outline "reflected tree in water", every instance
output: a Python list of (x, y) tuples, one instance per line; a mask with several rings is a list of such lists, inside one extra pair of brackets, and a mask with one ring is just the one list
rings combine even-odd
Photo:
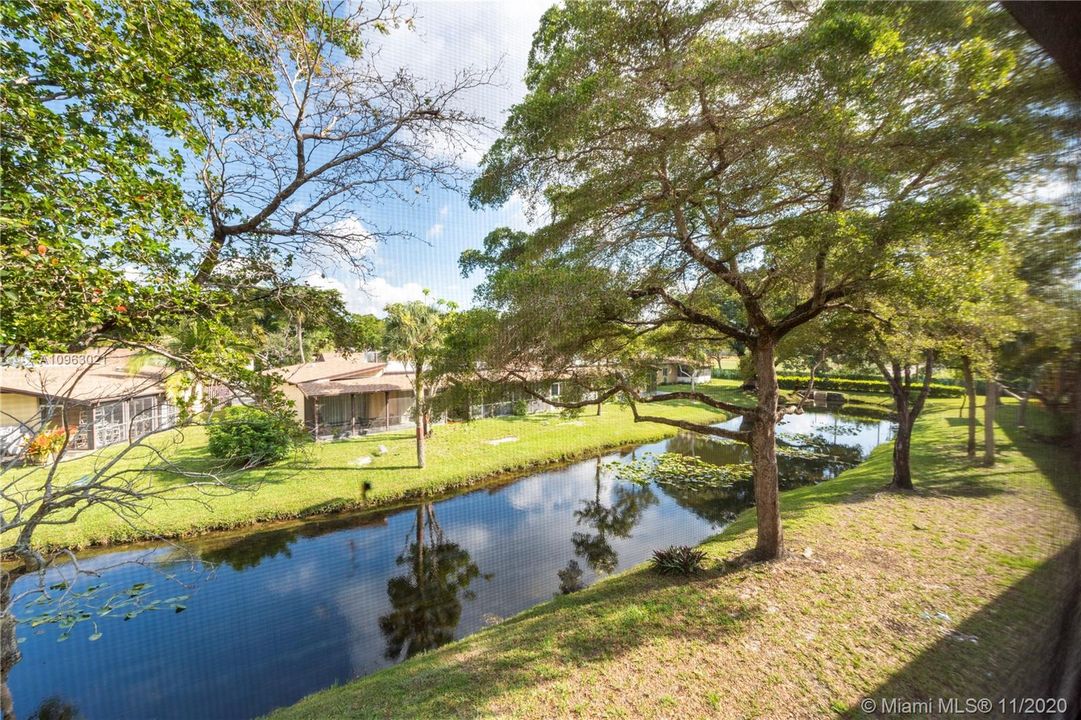
[(560, 582), (560, 594), (570, 594), (578, 591), (584, 588), (584, 583), (582, 580), (583, 571), (578, 563), (574, 558), (568, 561), (566, 567), (556, 572)]
[[(220, 540), (209, 546), (193, 543), (192, 548), (197, 551), (200, 559), (204, 564), (215, 566), (226, 565), (237, 572), (256, 567), (265, 560), (280, 556), (286, 559), (292, 558), (291, 545), (301, 539), (319, 537), (330, 533), (386, 524), (386, 512), (374, 515), (355, 516), (351, 515), (315, 521), (310, 521), (291, 527), (257, 531), (231, 538), (222, 545)], [(354, 548), (352, 539), (349, 547)]]
[[(753, 482), (748, 479), (735, 481), (728, 485), (708, 488), (686, 487), (670, 484), (661, 485), (660, 489), (678, 504), (711, 523), (730, 522), (734, 515), (753, 501)], [(729, 465), (749, 462), (750, 450), (744, 444), (720, 441), (692, 433), (679, 433), (667, 442), (666, 451), (696, 457), (716, 465)]]
[(388, 579), (387, 591), (393, 610), (379, 619), (379, 625), (386, 642), (384, 656), (390, 660), (404, 659), (450, 642), (461, 617), (463, 599), (471, 600), (476, 596), (468, 587), (479, 577), (490, 580), (491, 574), (482, 574), (468, 552), (455, 543), (447, 542), (441, 527), (437, 523), (433, 505), (418, 505), (413, 531), (415, 536), (395, 562), (409, 568), (409, 573)]
[(574, 532), (572, 538), (575, 554), (584, 559), (595, 572), (605, 575), (613, 572), (618, 564), (618, 556), (608, 538), (628, 538), (647, 508), (658, 503), (658, 499), (649, 485), (618, 485), (614, 492), (615, 498), (611, 505), (605, 505), (601, 500), (602, 461), (598, 457), (595, 475), (595, 496), (593, 500), (583, 501), (583, 506), (574, 513), (578, 524), (590, 527), (595, 532)]
[[(78, 708), (69, 702), (59, 697), (50, 697), (44, 701), (30, 717), (29, 720), (79, 720), (83, 717)], [(5, 720), (9, 717), (5, 714)]]
[[(834, 443), (830, 439), (817, 434), (809, 435), (778, 436), (778, 465), (781, 471), (780, 486), (782, 490), (786, 490), (820, 482), (835, 477), (843, 471), (860, 463), (866, 455), (858, 445)], [(801, 454), (795, 455), (786, 454), (785, 449), (790, 449)]]
[(212, 565), (226, 564), (237, 572), (256, 567), (265, 559), (280, 556), (291, 558), (290, 545), (297, 540), (298, 532), (294, 529), (279, 529), (244, 536), (226, 546), (200, 551), (200, 558), (203, 562)]

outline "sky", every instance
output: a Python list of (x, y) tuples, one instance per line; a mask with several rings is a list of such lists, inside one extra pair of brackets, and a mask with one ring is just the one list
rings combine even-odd
[[(325, 268), (304, 278), (311, 285), (338, 289), (353, 312), (381, 314), (385, 304), (422, 298), (426, 288), (431, 298), (450, 300), (468, 308), (481, 277), (461, 278), (457, 261), (463, 249), (480, 247), (489, 231), (502, 225), (524, 230), (529, 225), (524, 206), (515, 198), (502, 208), (472, 211), (465, 195), (434, 187), (410, 203), (391, 202), (365, 212), (366, 218), (378, 227), (411, 233), (415, 238), (394, 238), (371, 248), (372, 275), (363, 279), (342, 268)], [(509, 109), (526, 94), (523, 79), (534, 30), (552, 0), (430, 0), (415, 3), (415, 31), (400, 28), (377, 40), (383, 67), (405, 67), (418, 76), (432, 81), (449, 80), (457, 67), (499, 67), (495, 86), (481, 89), (462, 99), (467, 107), (485, 116), (495, 127), (501, 127)], [(495, 136), (484, 138), (478, 151), (467, 153), (461, 162), (472, 171)]]

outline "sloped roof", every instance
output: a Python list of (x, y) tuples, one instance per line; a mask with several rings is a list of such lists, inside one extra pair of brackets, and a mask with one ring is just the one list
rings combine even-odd
[(163, 383), (169, 372), (164, 366), (134, 363), (135, 351), (90, 351), (84, 353), (52, 356), (45, 362), (32, 367), (0, 366), (0, 391), (89, 403), (164, 393)]
[(314, 361), (275, 368), (270, 371), (281, 376), (287, 382), (298, 385), (312, 381), (356, 377), (366, 377), (378, 374), (387, 366), (385, 362), (366, 362), (362, 353), (346, 356), (340, 353), (326, 352), (320, 354)]
[(665, 365), (670, 364), (690, 366), (696, 368), (710, 368), (710, 362), (702, 360), (696, 360), (692, 358), (683, 358), (669, 357), (655, 361), (659, 364)]
[(320, 397), (335, 396), (353, 393), (357, 394), (378, 392), (412, 390), (412, 375), (408, 373), (385, 373), (375, 376), (313, 381), (297, 383), (297, 387), (308, 397)]

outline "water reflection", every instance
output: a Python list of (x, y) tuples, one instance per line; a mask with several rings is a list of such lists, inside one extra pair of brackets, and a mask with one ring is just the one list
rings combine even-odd
[(597, 458), (595, 473), (595, 493), (593, 499), (582, 501), (582, 506), (573, 513), (579, 525), (591, 528), (594, 532), (574, 532), (572, 538), (575, 554), (584, 559), (597, 574), (610, 574), (618, 565), (618, 554), (611, 545), (610, 538), (629, 538), (634, 527), (640, 520), (644, 511), (658, 502), (656, 495), (650, 486), (619, 484), (614, 490), (614, 500), (608, 504), (602, 503), (601, 494), (603, 465), (601, 458)]
[(257, 567), (263, 560), (280, 556), (286, 559), (293, 557), (289, 546), (304, 538), (313, 538), (341, 530), (367, 526), (382, 526), (386, 524), (386, 513), (380, 513), (367, 516), (345, 515), (339, 517), (323, 518), (295, 524), (289, 527), (265, 529), (245, 534), (223, 533), (219, 536), (195, 541), (189, 549), (194, 550), (206, 565), (225, 565), (237, 571), (241, 571)]
[[(447, 541), (436, 519), (433, 504), (424, 504), (416, 508), (415, 539), (396, 560), (397, 564), (411, 569), (408, 574), (393, 577), (387, 581), (387, 592), (393, 611), (378, 619), (379, 627), (386, 640), (385, 659), (397, 661), (436, 648), (453, 640), (462, 612), (462, 599), (473, 600), (476, 596), (468, 587), (481, 574), (477, 564), (472, 561), (469, 553), (458, 545)], [(492, 575), (483, 575), (484, 579), (491, 579)]]
[[(168, 544), (141, 548), (137, 555), (156, 569), (135, 565), (105, 570), (136, 551), (129, 549), (81, 557), (83, 567), (102, 570), (98, 581), (122, 588), (137, 582), (154, 582), (156, 591), (176, 593), (162, 583), (162, 573), (177, 573), (192, 589), (185, 613), (148, 613), (131, 622), (113, 622), (96, 642), (88, 642), (89, 627), (59, 644), (57, 627), (19, 628), (23, 660), (12, 669), (7, 682), (16, 705), (50, 718), (77, 708), (87, 718), (253, 717), (292, 703), (313, 691), (363, 675), (485, 627), (489, 615), (508, 617), (556, 594), (578, 590), (604, 575), (644, 561), (657, 547), (697, 543), (721, 529), (734, 513), (753, 504), (750, 482), (699, 490), (622, 482), (609, 466), (651, 453), (682, 452), (716, 463), (747, 462), (746, 448), (683, 434), (675, 438), (533, 474), (510, 483), (378, 514), (346, 515), (262, 528), (255, 532), (210, 534), (189, 543), (203, 564), (193, 569)], [(816, 412), (788, 419), (780, 429), (780, 443), (814, 452), (814, 457), (781, 457), (781, 475), (784, 488), (829, 478), (889, 437), (889, 424), (880, 420), (854, 420)]]
[[(29, 718), (29, 720), (79, 720), (83, 717), (76, 706), (59, 697), (52, 697), (45, 700)], [(5, 720), (14, 720), (14, 716), (10, 716), (5, 715)]]

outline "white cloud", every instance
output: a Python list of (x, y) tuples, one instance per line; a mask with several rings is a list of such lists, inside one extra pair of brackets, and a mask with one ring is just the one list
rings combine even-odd
[(426, 239), (432, 239), (440, 237), (443, 234), (444, 226), (442, 223), (435, 223), (427, 230), (426, 235)]
[(351, 249), (354, 256), (359, 256), (363, 254), (372, 252), (375, 248), (376, 240), (356, 216), (351, 217), (336, 221), (328, 226), (328, 230), (340, 237), (347, 238), (350, 244), (355, 245)]
[(373, 314), (381, 317), (385, 316), (384, 307), (389, 304), (425, 299), (425, 288), (418, 282), (407, 282), (402, 285), (395, 285), (383, 277), (374, 277), (364, 281), (353, 279), (351, 288), (339, 279), (321, 274), (312, 274), (303, 278), (301, 282), (312, 287), (338, 291), (342, 296), (348, 309), (353, 312), (364, 314)]
[(439, 216), (442, 218), (447, 218), (449, 211), (449, 205), (445, 204), (439, 209)]
[[(492, 85), (478, 88), (461, 96), (457, 104), (462, 109), (484, 117), (496, 127), (501, 127), (509, 109), (525, 95), (523, 79), (534, 32), (544, 11), (553, 4), (555, 0), (470, 0), (455, 2), (421, 0), (415, 4), (415, 32), (402, 27), (377, 41), (376, 64), (385, 74), (403, 66), (425, 81), (447, 85), (454, 82), (456, 72), (464, 68), (498, 68)], [(454, 143), (448, 138), (437, 139), (432, 150), (441, 155), (460, 154), (459, 164), (473, 169), (496, 136), (487, 132), (483, 138), (478, 137), (476, 147), (451, 147)]]
[(417, 282), (408, 282), (400, 286), (394, 285), (381, 277), (375, 277), (360, 284), (359, 291), (346, 296), (347, 304), (352, 311), (367, 314), (374, 314), (381, 317), (385, 315), (384, 309), (387, 304), (425, 299), (424, 288)]

